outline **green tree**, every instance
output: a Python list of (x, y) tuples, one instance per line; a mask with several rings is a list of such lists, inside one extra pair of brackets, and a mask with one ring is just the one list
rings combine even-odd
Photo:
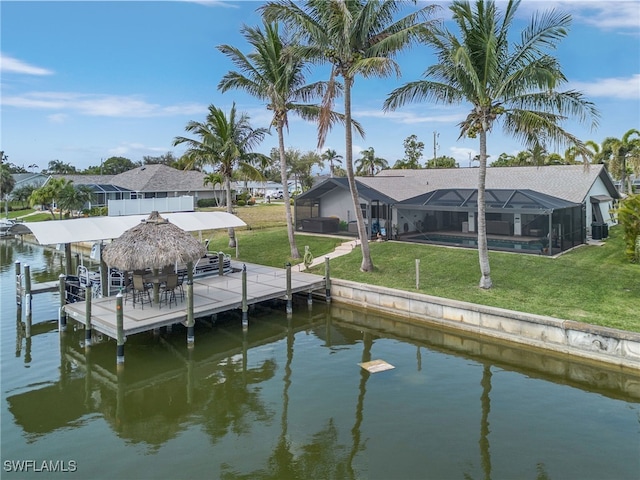
[(416, 135), (412, 134), (403, 141), (405, 151), (405, 155), (403, 159), (397, 161), (393, 168), (410, 169), (421, 169), (420, 159), (423, 157), (423, 151), (425, 146), (424, 143), (418, 140)]
[(334, 163), (342, 164), (343, 156), (338, 154), (334, 149), (328, 149), (323, 152), (322, 157), (322, 161), (329, 161), (330, 172), (330, 176), (333, 177), (335, 176), (335, 168)]
[(566, 80), (558, 61), (546, 52), (555, 48), (558, 42), (566, 36), (571, 19), (570, 15), (553, 11), (534, 15), (528, 27), (522, 31), (519, 42), (510, 44), (510, 31), (520, 0), (509, 0), (505, 5), (504, 13), (499, 12), (494, 1), (477, 0), (473, 6), (469, 1), (454, 0), (450, 8), (460, 36), (451, 33), (444, 25), (433, 29), (431, 35), (425, 37), (426, 43), (434, 48), (438, 62), (426, 70), (424, 80), (411, 82), (393, 91), (384, 103), (385, 110), (393, 110), (411, 101), (432, 100), (438, 103), (450, 104), (469, 103), (472, 107), (467, 117), (460, 125), (460, 137), (479, 138), (480, 163), (478, 179), (478, 249), (481, 274), (480, 288), (487, 289), (492, 287), (486, 235), (485, 188), (487, 157), (487, 135), (500, 120), (504, 131), (532, 147), (540, 138), (558, 143), (573, 144), (586, 150), (583, 143), (560, 126), (559, 122), (572, 115), (583, 121), (591, 118), (596, 125), (597, 109), (575, 90), (561, 92), (557, 90)]
[[(225, 182), (224, 181), (224, 177), (221, 173), (217, 172), (213, 172), (206, 175), (203, 180), (203, 186), (211, 185), (214, 190), (216, 185), (224, 186)], [(218, 196), (214, 194), (214, 197), (216, 201), (216, 204), (219, 208), (220, 202)]]
[(604, 140), (602, 146), (602, 150), (608, 159), (607, 163), (609, 172), (617, 179), (621, 180), (621, 192), (631, 191), (631, 187), (627, 185), (628, 174), (635, 170), (636, 174), (640, 169), (640, 131), (636, 129), (630, 129), (619, 139), (613, 137), (609, 137)]
[[(256, 157), (262, 155), (251, 151), (264, 139), (268, 131), (263, 128), (254, 129), (250, 124), (250, 117), (244, 113), (237, 116), (235, 101), (229, 113), (228, 118), (223, 110), (211, 105), (207, 108), (209, 112), (204, 123), (192, 121), (187, 123), (185, 130), (195, 135), (195, 139), (179, 136), (174, 138), (173, 146), (187, 144), (185, 155), (190, 165), (209, 165), (224, 178), (227, 212), (232, 213), (231, 181), (236, 170), (241, 169), (247, 174), (252, 173), (254, 181), (264, 178), (259, 170), (252, 165)], [(228, 231), (229, 237), (229, 247), (236, 247), (235, 230), (231, 227)]]
[[(34, 190), (29, 199), (31, 206), (40, 205), (48, 210), (51, 214), (53, 219), (56, 219), (54, 210), (54, 206), (59, 206), (59, 202), (65, 191), (72, 182), (61, 177), (57, 178), (51, 178), (41, 187)], [(59, 208), (60, 218), (62, 220), (62, 208)]]
[[(321, 108), (319, 104), (309, 103), (312, 99), (322, 97), (327, 87), (327, 82), (306, 83), (304, 72), (306, 62), (288, 40), (280, 35), (278, 25), (265, 23), (262, 29), (243, 26), (241, 32), (253, 49), (248, 55), (243, 54), (238, 48), (228, 45), (217, 46), (219, 50), (230, 58), (239, 71), (229, 71), (220, 82), (217, 89), (225, 92), (231, 89), (243, 90), (255, 97), (267, 102), (267, 109), (273, 112), (272, 124), (275, 128), (278, 136), (280, 167), (280, 182), (286, 186), (288, 182), (284, 137), (284, 130), (288, 128), (288, 116), (291, 111), (305, 120), (319, 120)], [(283, 192), (289, 244), (292, 258), (301, 258), (295, 240), (293, 220), (288, 190), (284, 187)], [(330, 123), (344, 118), (334, 112), (330, 112)]]
[(86, 185), (74, 185), (73, 182), (67, 182), (60, 192), (58, 200), (58, 207), (60, 210), (61, 219), (64, 210), (69, 212), (82, 210), (85, 205), (86, 204), (91, 202), (93, 193), (92, 189)]
[(25, 185), (14, 189), (11, 193), (11, 197), (13, 201), (20, 202), (24, 209), (31, 195), (36, 187), (32, 185)]
[(454, 157), (446, 156), (440, 156), (433, 159), (427, 160), (426, 168), (430, 169), (445, 168), (458, 168), (459, 166)]
[(139, 162), (134, 162), (124, 157), (111, 157), (104, 161), (101, 161), (100, 165), (89, 167), (82, 172), (83, 174), (100, 175), (116, 175), (128, 171), (141, 165)]
[(373, 147), (361, 151), (361, 158), (355, 161), (356, 171), (356, 175), (369, 176), (375, 176), (375, 174), (384, 169), (388, 168), (388, 162), (383, 158), (375, 156), (375, 151)]
[(52, 160), (48, 162), (48, 167), (42, 171), (42, 173), (51, 175), (54, 174), (74, 174), (78, 173), (75, 167), (68, 163), (63, 162), (59, 160)]
[(164, 154), (156, 157), (152, 156), (143, 156), (142, 165), (160, 164), (165, 165), (174, 168), (177, 163), (179, 159), (175, 157), (172, 152), (168, 152)]
[(1, 162), (0, 167), (0, 198), (7, 200), (9, 195), (14, 188), (15, 184), (15, 180), (8, 167), (8, 166)]
[(329, 63), (331, 67), (329, 85), (323, 100), (323, 114), (319, 121), (318, 148), (322, 148), (331, 125), (329, 112), (333, 111), (333, 105), (338, 92), (338, 77), (344, 80), (345, 150), (345, 165), (361, 243), (362, 257), (361, 270), (367, 272), (374, 269), (354, 175), (353, 158), (351, 90), (358, 75), (365, 77), (386, 77), (394, 73), (399, 77), (400, 69), (393, 57), (416, 40), (427, 29), (423, 20), (434, 10), (434, 6), (425, 6), (399, 19), (394, 19), (406, 3), (396, 0), (365, 1), (361, 0), (308, 0), (304, 2), (283, 0), (269, 2), (260, 8), (266, 21), (281, 21), (294, 30), (304, 44), (301, 48), (304, 56), (319, 64)]
[(621, 201), (617, 212), (619, 222), (623, 229), (623, 236), (625, 244), (625, 253), (631, 262), (640, 263), (640, 195), (632, 195)]
[(491, 167), (512, 167), (518, 165), (516, 157), (513, 155), (504, 152), (499, 155), (498, 159), (497, 159), (490, 164)]

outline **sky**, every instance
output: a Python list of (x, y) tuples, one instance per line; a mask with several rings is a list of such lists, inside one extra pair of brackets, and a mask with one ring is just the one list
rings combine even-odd
[[(240, 32), (243, 25), (254, 27), (262, 23), (256, 8), (264, 3), (257, 1), (43, 1), (0, 1), (0, 148), (8, 157), (8, 161), (36, 172), (45, 168), (52, 159), (84, 169), (116, 155), (138, 162), (145, 156), (159, 156), (169, 152), (180, 157), (185, 147), (172, 147), (175, 136), (190, 136), (184, 129), (188, 121), (205, 121), (209, 104), (228, 112), (235, 101), (237, 111), (249, 114), (252, 127), (269, 127), (271, 116), (264, 103), (238, 90), (222, 93), (216, 88), (222, 76), (235, 67), (216, 47), (227, 43), (249, 54), (249, 47)], [(630, 128), (640, 129), (640, 0), (618, 1), (561, 1), (523, 0), (513, 30), (518, 36), (535, 12), (554, 8), (573, 15), (569, 34), (552, 54), (559, 59), (568, 82), (562, 89), (579, 89), (600, 111), (597, 128), (571, 120), (562, 126), (582, 140), (600, 143), (607, 137), (621, 138)], [(405, 156), (403, 141), (412, 134), (425, 144), (422, 161), (441, 155), (453, 156), (461, 167), (468, 167), (479, 150), (478, 139), (459, 139), (459, 124), (470, 109), (469, 104), (447, 106), (430, 103), (409, 104), (393, 112), (383, 112), (382, 105), (390, 91), (408, 82), (418, 80), (435, 58), (430, 48), (418, 45), (397, 58), (403, 76), (380, 79), (357, 77), (353, 89), (352, 112), (365, 129), (365, 139), (354, 136), (354, 160), (359, 159), (361, 150), (373, 147), (376, 155), (391, 164)], [(284, 145), (304, 152), (317, 150), (317, 126), (291, 115)], [(504, 134), (498, 125), (488, 136), (489, 163), (503, 153), (515, 154), (527, 147)], [(323, 145), (344, 156), (344, 128), (336, 126)], [(278, 144), (275, 129), (255, 150), (267, 154)], [(311, 67), (306, 81), (327, 80), (328, 68)], [(449, 16), (448, 3), (430, 1), (443, 7), (436, 16), (445, 19)], [(342, 99), (338, 99), (336, 110), (342, 111)]]

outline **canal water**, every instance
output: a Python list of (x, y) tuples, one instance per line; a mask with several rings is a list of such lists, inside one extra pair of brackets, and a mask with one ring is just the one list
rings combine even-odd
[[(57, 321), (59, 300), (56, 292), (34, 296), (31, 338), (24, 337), (25, 312), (15, 305), (14, 261), (30, 265), (35, 282), (56, 279), (64, 262), (59, 252), (12, 240), (0, 241), (2, 294), (1, 357), (1, 438), (2, 478), (165, 479), (187, 478), (254, 479), (640, 479), (640, 374), (599, 365), (581, 363), (568, 358), (474, 338), (317, 302), (309, 309), (305, 300), (294, 304), (294, 314), (288, 319), (280, 303), (251, 310), (249, 332), (243, 332), (239, 313), (197, 323), (195, 349), (187, 350), (185, 328), (176, 325), (171, 332), (140, 334), (127, 339), (124, 373), (116, 372), (116, 343), (106, 339), (84, 352), (82, 328), (70, 324), (67, 333), (59, 334)], [(396, 368), (371, 374), (357, 364), (380, 359)]]

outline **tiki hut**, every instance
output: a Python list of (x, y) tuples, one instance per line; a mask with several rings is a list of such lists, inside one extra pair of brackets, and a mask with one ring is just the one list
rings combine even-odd
[(143, 270), (147, 268), (158, 269), (170, 265), (186, 265), (206, 255), (206, 249), (199, 241), (187, 232), (174, 225), (154, 211), (138, 225), (126, 231), (118, 238), (104, 248), (103, 259), (108, 266), (117, 268), (122, 271)]

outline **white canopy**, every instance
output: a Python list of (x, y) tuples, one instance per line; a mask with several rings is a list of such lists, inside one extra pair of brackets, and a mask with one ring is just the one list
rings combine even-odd
[[(19, 223), (11, 228), (11, 234), (21, 234), (32, 233), (40, 245), (97, 241), (117, 238), (127, 230), (135, 226), (148, 217), (148, 215), (130, 215), (132, 216), (102, 217), (92, 217), (54, 221)], [(197, 231), (229, 228), (246, 226), (246, 223), (234, 215), (224, 212), (183, 212), (179, 213), (162, 213), (161, 216), (185, 231)]]

